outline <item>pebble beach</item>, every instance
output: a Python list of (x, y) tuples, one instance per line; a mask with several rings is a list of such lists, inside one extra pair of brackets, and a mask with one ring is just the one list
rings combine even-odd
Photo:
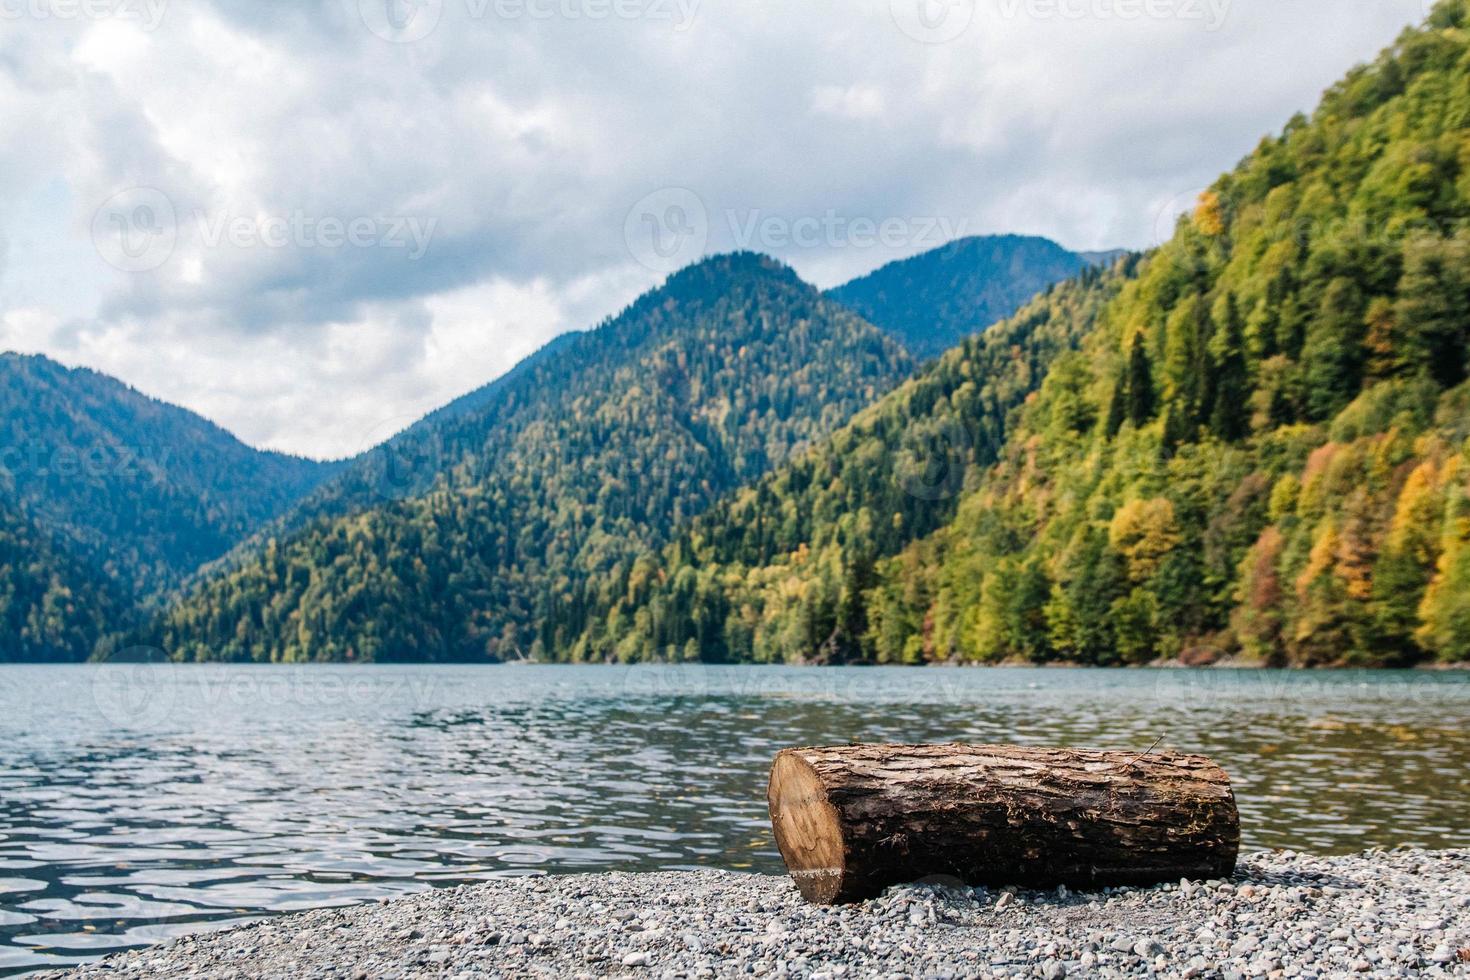
[(1156, 976), (1226, 978), (1470, 976), (1470, 851), (1398, 850), (1327, 859), (1277, 851), (1246, 856), (1233, 879), (1084, 893), (951, 887), (940, 884), (903, 886), (861, 905), (827, 908), (807, 905), (787, 878), (715, 871), (518, 878), (424, 893), (386, 903), (297, 914), (103, 959), (62, 975), (75, 978), (160, 977), (262, 978), (627, 977), (723, 977), (896, 978)]

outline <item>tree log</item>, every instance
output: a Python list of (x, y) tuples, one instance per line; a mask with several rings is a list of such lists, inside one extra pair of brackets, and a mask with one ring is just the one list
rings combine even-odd
[(855, 902), (878, 895), (890, 885), (937, 878), (973, 886), (1088, 887), (1227, 877), (1233, 873), (1239, 850), (1239, 819), (1228, 775), (1208, 758), (1190, 755), (955, 744), (918, 746), (882, 745), (789, 749), (776, 756), (767, 797), (777, 845), (803, 896), (820, 904)]

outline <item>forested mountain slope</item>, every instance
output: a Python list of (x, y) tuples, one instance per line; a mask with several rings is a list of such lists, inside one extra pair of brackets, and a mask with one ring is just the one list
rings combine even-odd
[(1125, 259), (1112, 270), (1091, 270), (1042, 294), (1011, 318), (970, 339), (854, 419), (832, 437), (749, 487), (719, 502), (657, 554), (622, 562), (584, 584), (583, 591), (543, 624), (543, 647), (559, 657), (575, 659), (783, 659), (819, 657), (830, 662), (862, 658), (868, 645), (863, 593), (875, 583), (875, 563), (948, 523), (961, 494), (1002, 451), (1013, 412), (1034, 392), (1057, 356), (1075, 349), (1099, 313), (1133, 273), (1137, 259)]
[(1356, 70), (1327, 93), (1312, 118), (1299, 117), (1217, 183), (1107, 312), (1081, 358), (1055, 368), (998, 466), (946, 529), (881, 569), (873, 603), (872, 653), (876, 658), (1063, 659), (1112, 664), (1233, 651), (1269, 664), (1390, 664), (1470, 658), (1470, 455), (1470, 393), (1466, 384), (1470, 295), (1470, 45), (1462, 4), (1446, 4), (1371, 65)]
[[(1076, 255), (1045, 239), (1017, 235), (968, 238), (884, 267), (827, 295), (886, 331), (918, 358), (931, 357), (1008, 315), (1041, 290), (1092, 264), (1117, 258), (1112, 252)], [(562, 356), (582, 335), (574, 333), (560, 336), (500, 378), (434, 412), (348, 462), (334, 475), (262, 533), (286, 536), (310, 519), (338, 515), (385, 501), (423, 495), (439, 481), (447, 453), (473, 451), (475, 421), (471, 420), (469, 445), (446, 445), (450, 419), (485, 411), (514, 381), (544, 360)], [(243, 551), (247, 556), (259, 542), (248, 542)]]
[[(1328, 91), (1312, 117), (1299, 116), (1221, 179), (1096, 316), (1079, 353), (1058, 357), (993, 468), (967, 490), (947, 525), (869, 569), (866, 534), (848, 546), (835, 516), (803, 536), (844, 542), (811, 555), (801, 548), (766, 565), (724, 545), (740, 528), (698, 526), (692, 552), (715, 550), (715, 567), (672, 551), (612, 589), (616, 606), (566, 649), (582, 655), (664, 655), (681, 637), (667, 632), (670, 611), (722, 636), (721, 657), (807, 659), (1135, 662), (1230, 653), (1277, 665), (1392, 664), (1470, 659), (1470, 393), (1466, 384), (1470, 294), (1470, 44), (1463, 5), (1446, 3), (1379, 58)], [(879, 474), (903, 448), (880, 440), (854, 447)], [(782, 500), (739, 512), (738, 524), (785, 521)], [(701, 633), (680, 653), (705, 654)], [(886, 511), (869, 516), (875, 525), (896, 519)]]
[(113, 378), (86, 369), (69, 369), (43, 357), (0, 353), (0, 501), (27, 514), (37, 531), (117, 584), (119, 594), (145, 599), (173, 586), (203, 563), (218, 557), (266, 521), (279, 514), (336, 469), (332, 465), (251, 449), (217, 426), (188, 411), (144, 396)]
[(829, 433), (911, 371), (911, 359), (881, 331), (816, 292), (775, 261), (743, 253), (713, 259), (677, 274), (619, 316), (529, 366), (478, 406), (415, 429), (407, 456), (427, 455), (438, 478), (420, 493), (420, 464), (405, 479), (411, 493), (339, 516), (323, 516), (197, 586), (160, 624), (156, 641), (179, 657), (266, 660), (337, 659), (485, 660), (533, 653), (537, 622), (553, 620), (584, 578), (659, 545), (669, 531), (728, 491), (761, 475), (798, 447)]
[(478, 430), (484, 417), (494, 417), (498, 400), (510, 394), (523, 377), (571, 349), (584, 335), (578, 331), (557, 337), (494, 380), (427, 414), (404, 429), (344, 462), (331, 477), (230, 555), (220, 568), (249, 560), (270, 537), (287, 537), (312, 520), (332, 517), (424, 494), (439, 484), (463, 456), (475, 454), (481, 443)]
[(1070, 278), (1091, 264), (1111, 264), (1117, 255), (1099, 255), (1097, 263), (1044, 238), (1012, 235), (967, 237), (905, 260), (895, 262), (831, 291), (829, 295), (897, 338), (918, 360), (929, 360), (1014, 313), (1021, 305), (1052, 284)]
[(100, 638), (117, 628), (124, 605), (117, 600), (112, 586), (80, 561), (54, 548), (49, 539), (7, 504), (0, 504), (0, 661), (80, 661), (92, 655)]

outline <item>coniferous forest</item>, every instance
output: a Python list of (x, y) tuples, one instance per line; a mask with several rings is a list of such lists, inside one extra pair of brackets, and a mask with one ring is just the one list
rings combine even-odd
[(9, 449), (0, 466), (0, 658), (82, 660), (127, 645), (152, 645), (181, 660), (292, 661), (682, 660), (826, 663), (1056, 662), (1114, 665), (1229, 659), (1275, 666), (1407, 665), (1470, 662), (1470, 27), (1462, 3), (1443, 3), (1373, 62), (1357, 68), (1215, 182), (1160, 248), (1098, 262), (1037, 239), (969, 239), (822, 294), (775, 260), (747, 253), (705, 259), (594, 329), (561, 339), (505, 376), (358, 458), (330, 465), (252, 450), (205, 421), (94, 374), (6, 355), (0, 422)]
[(0, 633), (5, 639), (0, 648), (0, 662), (70, 662), (88, 659), (96, 649), (100, 638), (114, 630), (126, 606), (118, 600), (108, 582), (90, 573), (83, 565), (55, 547), (21, 515), (7, 508), (0, 510)]
[[(712, 649), (731, 659), (904, 662), (1013, 660), (1127, 664), (1180, 656), (1197, 662), (1232, 653), (1268, 665), (1402, 664), (1470, 660), (1470, 386), (1466, 386), (1470, 298), (1470, 49), (1462, 8), (1442, 4), (1427, 23), (1329, 91), (1312, 117), (1298, 116), (1204, 194), (1169, 243), (1135, 263), (1124, 263), (1099, 309), (1087, 304), (1080, 351), (1058, 344), (1039, 391), (1017, 411), (997, 461), (967, 475), (951, 518), (933, 532), (921, 525), (897, 553), (907, 515), (881, 494), (823, 512), (811, 495), (778, 497), (766, 487), (809, 488), (804, 461), (771, 477), (746, 504), (718, 509), (659, 557), (594, 587), (601, 606), (566, 652), (587, 658), (689, 655)], [(959, 443), (987, 445), (983, 415), (965, 405)], [(901, 391), (868, 413), (872, 418), (905, 418)], [(754, 522), (756, 513), (795, 534), (774, 540)], [(863, 451), (843, 432), (827, 452)], [(1053, 292), (1057, 298), (1089, 288), (1085, 279)], [(808, 528), (790, 515), (805, 509), (816, 515)]]
[[(341, 516), (318, 516), (282, 539), (271, 538), (222, 574), (208, 578), (163, 617), (158, 646), (189, 659), (297, 660), (302, 659), (445, 660), (513, 659), (537, 653), (534, 625), (576, 612), (562, 598), (588, 576), (613, 568), (657, 543), (661, 534), (835, 427), (902, 378), (913, 362), (895, 340), (823, 296), (773, 260), (745, 253), (711, 260), (679, 273), (618, 317), (499, 386), (479, 405), (409, 433), (377, 468), (413, 480), (428, 472), (436, 481), (424, 492), (363, 508), (344, 499)], [(310, 506), (328, 514), (334, 507), (318, 498)]]

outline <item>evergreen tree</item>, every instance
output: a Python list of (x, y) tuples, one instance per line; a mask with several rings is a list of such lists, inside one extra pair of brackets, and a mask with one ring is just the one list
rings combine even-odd
[(1155, 411), (1156, 399), (1150, 361), (1142, 334), (1135, 332), (1130, 345), (1126, 380), (1128, 403), (1127, 417), (1135, 427), (1142, 427), (1152, 419)]
[(1110, 439), (1117, 436), (1128, 416), (1128, 403), (1127, 383), (1125, 378), (1120, 377), (1113, 382), (1105, 426), (1105, 436)]
[(1214, 384), (1213, 403), (1208, 420), (1211, 430), (1224, 441), (1233, 442), (1244, 437), (1248, 430), (1250, 387), (1246, 359), (1244, 331), (1234, 295), (1228, 293), (1225, 300), (1224, 325), (1218, 336), (1212, 355)]
[(1465, 381), (1467, 374), (1467, 344), (1470, 340), (1470, 232), (1462, 231), (1453, 239), (1421, 238), (1410, 243), (1405, 253), (1405, 270), (1399, 286), (1395, 313), (1396, 327), (1392, 342), (1393, 349), (1409, 371), (1426, 373), (1442, 386), (1451, 387)]
[(1320, 421), (1330, 419), (1354, 397), (1360, 384), (1365, 359), (1364, 342), (1366, 333), (1365, 306), (1361, 291), (1355, 282), (1345, 277), (1336, 277), (1327, 284), (1318, 313), (1309, 326), (1302, 356), (1305, 365), (1308, 390), (1308, 408), (1312, 419)]

